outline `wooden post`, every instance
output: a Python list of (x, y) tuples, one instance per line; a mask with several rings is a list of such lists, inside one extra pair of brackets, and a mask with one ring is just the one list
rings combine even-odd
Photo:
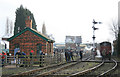
[(33, 66), (33, 58), (34, 56), (32, 54), (32, 65), (30, 66)]
[(7, 63), (7, 55), (5, 55), (5, 61), (4, 65), (8, 64)]
[(58, 63), (58, 57), (59, 57), (57, 52), (57, 65)]

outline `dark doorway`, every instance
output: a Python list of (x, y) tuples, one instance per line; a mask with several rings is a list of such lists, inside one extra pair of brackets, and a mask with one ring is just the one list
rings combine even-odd
[(42, 44), (37, 44), (37, 55), (39, 55), (41, 50), (42, 50)]

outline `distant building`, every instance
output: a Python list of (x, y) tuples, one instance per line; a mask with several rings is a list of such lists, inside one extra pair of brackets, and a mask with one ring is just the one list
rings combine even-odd
[[(8, 47), (9, 42), (1, 40), (0, 41), (0, 53), (2, 53), (2, 51), (7, 52), (9, 52), (9, 45)], [(6, 44), (6, 45), (5, 46), (5, 44)]]
[(78, 46), (81, 42), (82, 44), (82, 40), (81, 36), (66, 36), (65, 43), (65, 48), (68, 49), (77, 49), (77, 44)]
[(61, 51), (64, 52), (65, 48), (65, 43), (54, 43), (54, 51), (56, 52), (57, 50), (57, 52)]
[(65, 43), (54, 43), (54, 48), (61, 49), (65, 49)]
[(32, 29), (32, 20), (28, 17), (29, 18), (25, 21), (26, 25), (26, 28), (22, 31), (8, 39), (9, 43), (9, 51), (13, 56), (14, 52), (15, 47), (16, 48), (20, 48), (20, 51), (25, 52), (28, 56), (30, 52), (32, 49), (34, 51), (34, 55), (39, 55), (40, 50), (46, 53), (53, 53), (53, 44), (54, 40), (52, 40), (43, 34), (34, 29)]
[(5, 49), (5, 45), (3, 44), (1, 40), (0, 41), (0, 53), (2, 53), (2, 49)]

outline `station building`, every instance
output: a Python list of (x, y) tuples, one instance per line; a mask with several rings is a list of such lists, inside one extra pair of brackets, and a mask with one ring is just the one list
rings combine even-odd
[(46, 53), (53, 53), (53, 46), (54, 40), (53, 40), (41, 33), (34, 29), (32, 29), (32, 21), (29, 16), (25, 22), (26, 24), (26, 28), (24, 30), (13, 36), (8, 39), (9, 43), (9, 54), (10, 52), (13, 56), (14, 54), (14, 50), (15, 48), (19, 48), (21, 52), (23, 52), (27, 54), (28, 56), (29, 54), (31, 51), (31, 50), (35, 52), (32, 54), (37, 55), (39, 55), (39, 52), (42, 51)]

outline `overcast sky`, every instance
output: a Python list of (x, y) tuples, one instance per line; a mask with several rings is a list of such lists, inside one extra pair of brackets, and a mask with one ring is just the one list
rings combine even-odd
[(14, 24), (15, 20), (15, 13), (16, 9), (20, 7), (21, 4), (26, 8), (30, 10), (34, 15), (34, 16), (37, 26), (38, 31), (41, 31), (42, 29), (42, 24), (45, 23), (47, 34), (52, 34), (55, 39), (56, 42), (65, 42), (65, 37), (66, 35), (77, 36), (82, 36), (82, 41), (84, 42), (88, 42), (86, 41), (92, 42), (93, 30), (92, 31), (93, 22), (92, 24), (93, 19), (94, 19), (99, 22), (101, 22), (104, 24), (94, 25), (100, 29), (95, 32), (96, 36), (96, 42), (109, 41), (107, 40), (111, 41), (114, 39), (111, 32), (110, 31), (110, 25), (113, 19), (114, 20), (116, 21), (118, 16), (118, 1), (120, 0), (0, 0), (0, 37), (2, 37), (3, 36), (5, 32), (5, 28), (7, 16)]

